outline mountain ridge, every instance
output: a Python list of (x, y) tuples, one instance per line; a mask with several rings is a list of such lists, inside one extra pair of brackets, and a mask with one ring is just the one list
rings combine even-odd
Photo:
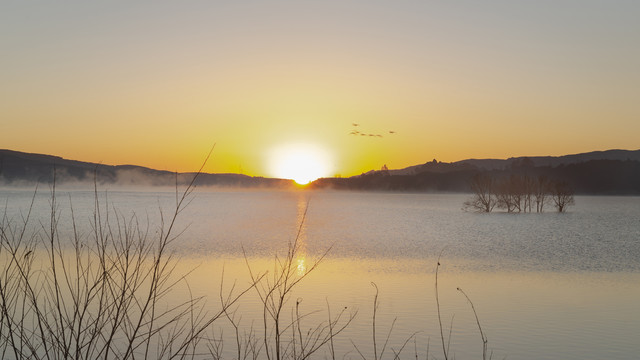
[[(590, 152), (555, 156), (530, 156), (510, 157), (506, 159), (493, 159), (495, 158), (483, 159), (471, 158), (443, 164), (450, 164), (455, 165), (460, 168), (464, 168), (466, 164), (480, 169), (489, 170), (497, 170), (506, 168), (517, 162), (527, 159), (531, 160), (534, 166), (557, 166), (563, 164), (572, 164), (594, 160), (625, 160), (640, 161), (640, 150), (609, 149), (611, 150), (590, 151)], [(389, 170), (389, 173), (395, 175), (405, 175), (414, 174), (421, 171), (421, 167), (427, 167), (435, 162), (431, 161), (423, 164), (410, 166), (402, 169)]]
[[(57, 182), (95, 182), (103, 184), (166, 186), (175, 186), (176, 182), (181, 185), (189, 183), (196, 172), (186, 172), (178, 173), (165, 170), (158, 170), (147, 167), (127, 164), (123, 165), (109, 165), (66, 159), (59, 156), (16, 151), (5, 149), (0, 149), (0, 182), (6, 185), (27, 184), (53, 181), (55, 168), (55, 178)], [(196, 180), (196, 185), (205, 186), (288, 188), (294, 186), (293, 180), (249, 176), (241, 174), (223, 173), (201, 173)]]
[[(430, 191), (467, 192), (469, 180), (473, 175), (482, 172), (500, 176), (516, 174), (542, 175), (571, 182), (578, 193), (593, 194), (611, 194), (640, 195), (640, 150), (611, 149), (559, 156), (534, 156), (512, 157), (505, 159), (466, 159), (450, 163), (433, 161), (400, 169), (390, 170), (373, 170), (363, 174), (346, 178), (322, 178), (314, 181), (308, 186), (313, 189), (362, 190), (383, 191)], [(63, 182), (96, 182), (103, 184), (171, 186), (188, 183), (193, 177), (194, 172), (178, 173), (135, 165), (109, 165), (65, 159), (59, 156), (0, 149), (0, 184), (11, 185), (53, 181), (54, 168), (56, 181)], [(297, 187), (292, 180), (260, 177), (229, 173), (202, 173), (197, 180), (197, 185), (232, 187), (250, 187), (288, 189)]]

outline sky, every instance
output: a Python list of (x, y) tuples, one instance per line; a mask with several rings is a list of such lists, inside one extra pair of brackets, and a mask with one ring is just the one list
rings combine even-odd
[(324, 161), (322, 176), (351, 176), (387, 165), (390, 170), (434, 160), (450, 162), (470, 158), (558, 155), (610, 149), (640, 149), (640, 1), (380, 1), (374, 0), (298, 1), (107, 1), (3, 1), (0, 10), (0, 148), (61, 156), (70, 159), (111, 164), (133, 164), (174, 171), (197, 171), (213, 144), (216, 148), (204, 171), (241, 173), (256, 176), (276, 176), (283, 151), (300, 152), (312, 147)]

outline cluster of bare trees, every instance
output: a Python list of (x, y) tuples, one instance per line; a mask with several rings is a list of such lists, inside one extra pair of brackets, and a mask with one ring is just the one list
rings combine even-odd
[(567, 207), (574, 204), (574, 192), (570, 185), (563, 181), (552, 181), (542, 175), (535, 177), (514, 174), (501, 178), (481, 173), (475, 175), (471, 181), (472, 198), (464, 202), (464, 210), (480, 212), (491, 212), (495, 208), (503, 209), (509, 212), (533, 212), (533, 208), (539, 213), (544, 211), (545, 206), (552, 202), (557, 212), (565, 212)]

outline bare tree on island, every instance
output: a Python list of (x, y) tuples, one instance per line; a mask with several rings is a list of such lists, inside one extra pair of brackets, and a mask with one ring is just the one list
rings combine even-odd
[[(510, 212), (532, 212), (532, 204), (534, 198), (541, 201), (544, 199), (537, 197), (544, 195), (539, 193), (536, 187), (537, 181), (533, 178), (527, 175), (519, 175), (513, 174), (502, 180), (496, 187), (497, 206)], [(537, 212), (541, 212), (541, 204), (537, 204)], [(546, 191), (545, 188), (540, 191)]]
[(535, 179), (527, 175), (523, 176), (523, 188), (524, 192), (523, 203), (523, 208), (525, 212), (532, 212), (532, 208), (533, 198), (535, 197), (536, 181)]
[(517, 212), (532, 212), (534, 200), (536, 205), (536, 212), (542, 213), (550, 197), (558, 212), (565, 212), (568, 206), (575, 204), (573, 189), (566, 181), (551, 181), (541, 174), (537, 179), (524, 175), (513, 174), (497, 179), (491, 175), (478, 173), (471, 178), (470, 186), (474, 196), (465, 202), (463, 207), (464, 211), (491, 212), (495, 207), (505, 210), (510, 213)]
[(495, 181), (492, 177), (484, 174), (475, 174), (471, 180), (470, 186), (474, 194), (472, 198), (464, 202), (464, 209), (466, 210), (480, 212), (491, 212), (497, 203), (497, 200), (494, 194)]
[(550, 183), (546, 176), (540, 175), (537, 179), (533, 185), (534, 187), (534, 196), (536, 204), (536, 211), (539, 213), (543, 212), (545, 202), (549, 195)]
[(516, 175), (512, 175), (497, 183), (496, 189), (497, 207), (505, 209), (510, 213), (513, 212), (522, 212), (522, 200), (524, 196), (522, 184), (522, 179)]
[(557, 211), (561, 213), (566, 211), (567, 207), (575, 204), (574, 193), (572, 189), (568, 183), (563, 181), (553, 183), (551, 190), (551, 196)]

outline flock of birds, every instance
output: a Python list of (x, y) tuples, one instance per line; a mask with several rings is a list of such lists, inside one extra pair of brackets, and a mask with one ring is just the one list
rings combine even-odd
[[(383, 136), (382, 134), (378, 134), (361, 132), (361, 131), (356, 129), (361, 125), (357, 123), (352, 123), (353, 128), (354, 128), (349, 134), (349, 135), (360, 136), (377, 137), (382, 138)], [(392, 134), (396, 134), (396, 132), (392, 130), (389, 130), (388, 133), (394, 135)]]

